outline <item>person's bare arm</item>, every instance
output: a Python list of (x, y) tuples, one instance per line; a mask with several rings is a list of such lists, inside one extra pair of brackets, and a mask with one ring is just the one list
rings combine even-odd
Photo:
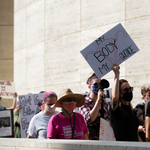
[(150, 117), (148, 116), (146, 116), (146, 142), (150, 142)]
[(88, 140), (88, 134), (87, 133), (83, 135), (83, 139), (86, 140)]
[(16, 92), (15, 94), (15, 98), (13, 102), (13, 105), (8, 109), (13, 109), (13, 111), (16, 107), (17, 96), (18, 96)]
[(27, 138), (35, 138), (33, 137), (28, 134)]
[(138, 138), (139, 142), (143, 142), (140, 136), (139, 135), (138, 133)]
[(98, 92), (98, 96), (97, 101), (96, 101), (94, 106), (92, 110), (90, 112), (90, 121), (93, 122), (96, 118), (101, 108), (102, 96), (104, 96), (104, 91), (100, 89)]
[(145, 134), (145, 126), (139, 125), (138, 130), (138, 132), (144, 132)]
[(119, 95), (119, 77), (120, 73), (119, 69), (120, 69), (119, 65), (114, 64), (112, 68), (112, 70), (113, 70), (115, 75), (114, 82), (112, 88), (111, 104), (113, 110), (115, 110), (116, 109), (118, 105)]

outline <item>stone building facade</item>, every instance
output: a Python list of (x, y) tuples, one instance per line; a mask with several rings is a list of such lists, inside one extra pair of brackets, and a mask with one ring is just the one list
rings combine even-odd
[[(14, 0), (14, 81), (16, 84), (16, 89), (19, 94), (36, 93), (43, 90), (50, 91), (54, 91), (58, 94), (63, 88), (71, 88), (73, 92), (77, 92), (82, 93), (88, 90), (85, 83), (88, 74), (92, 71), (91, 69), (80, 53), (81, 50), (94, 40), (119, 23), (121, 23), (139, 48), (141, 50), (124, 63), (121, 65), (121, 78), (126, 78), (134, 89), (134, 96), (133, 105), (135, 105), (141, 101), (140, 87), (144, 84), (150, 82), (149, 78), (150, 76), (149, 66), (150, 62), (149, 56), (150, 36), (149, 32), (150, 30), (150, 1), (148, 0), (140, 1), (142, 0), (112, 0), (114, 1), (106, 0), (105, 1), (99, 0), (22, 0)], [(109, 80), (112, 85), (114, 76), (112, 72), (103, 77)]]

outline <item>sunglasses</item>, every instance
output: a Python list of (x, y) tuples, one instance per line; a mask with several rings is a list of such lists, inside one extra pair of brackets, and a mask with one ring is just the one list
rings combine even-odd
[(65, 102), (77, 102), (77, 99), (75, 98), (67, 98), (61, 101)]
[(131, 91), (132, 92), (133, 91), (133, 87), (128, 87), (130, 88), (126, 88), (120, 91), (124, 91), (125, 93), (129, 93)]
[(95, 83), (92, 85), (97, 86), (101, 85), (99, 84), (101, 83)]

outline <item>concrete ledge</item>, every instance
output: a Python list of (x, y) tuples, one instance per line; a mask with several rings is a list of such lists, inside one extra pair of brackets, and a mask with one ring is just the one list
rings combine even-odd
[(95, 141), (71, 140), (47, 140), (29, 139), (22, 139), (4, 138), (6, 139), (2, 138), (0, 140), (0, 150), (139, 150), (143, 149), (146, 150), (150, 150), (150, 143), (134, 142), (115, 142), (99, 141)]

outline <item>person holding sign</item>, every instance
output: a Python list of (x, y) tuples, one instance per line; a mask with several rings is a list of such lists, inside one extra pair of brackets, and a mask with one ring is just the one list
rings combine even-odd
[(79, 107), (83, 105), (84, 103), (84, 96), (80, 94), (75, 94), (69, 89), (65, 89), (61, 91), (59, 95), (59, 99), (55, 105), (52, 107), (60, 107), (62, 108), (62, 112), (55, 115), (51, 118), (48, 125), (47, 138), (50, 139), (77, 139), (81, 140), (84, 139), (88, 139), (87, 132), (88, 134), (88, 129), (87, 129), (83, 116), (80, 114), (72, 111), (77, 107)]
[[(100, 83), (101, 79), (98, 78), (95, 73), (91, 73), (88, 78), (86, 83), (87, 83), (90, 93), (85, 98), (85, 102), (83, 106), (79, 108), (79, 112), (83, 115), (86, 122), (87, 126), (89, 130), (89, 139), (94, 140), (99, 140), (99, 135), (100, 121), (100, 117), (104, 118), (105, 120), (109, 121), (110, 115), (108, 108), (108, 105), (106, 101), (104, 99), (103, 103), (103, 107), (101, 107), (102, 105), (102, 98), (104, 95), (104, 91), (100, 89), (101, 90), (97, 90), (100, 85)], [(100, 111), (103, 110), (102, 112)]]
[(27, 138), (33, 138), (46, 139), (47, 137), (47, 128), (49, 119), (54, 115), (58, 113), (58, 111), (54, 110), (56, 109), (51, 106), (54, 105), (57, 101), (57, 95), (53, 92), (46, 92), (43, 97), (44, 103), (45, 103), (45, 107), (44, 110), (35, 115), (31, 120), (29, 126), (28, 130), (28, 134)]
[(116, 140), (119, 141), (138, 141), (138, 129), (139, 123), (136, 114), (133, 109), (131, 103), (131, 101), (133, 97), (133, 92), (132, 94), (133, 89), (126, 80), (122, 79), (119, 80), (120, 71), (119, 70), (120, 68), (117, 64), (113, 65), (112, 70), (114, 71), (115, 77), (112, 89), (112, 98), (110, 112), (110, 118), (111, 124), (113, 128)]

